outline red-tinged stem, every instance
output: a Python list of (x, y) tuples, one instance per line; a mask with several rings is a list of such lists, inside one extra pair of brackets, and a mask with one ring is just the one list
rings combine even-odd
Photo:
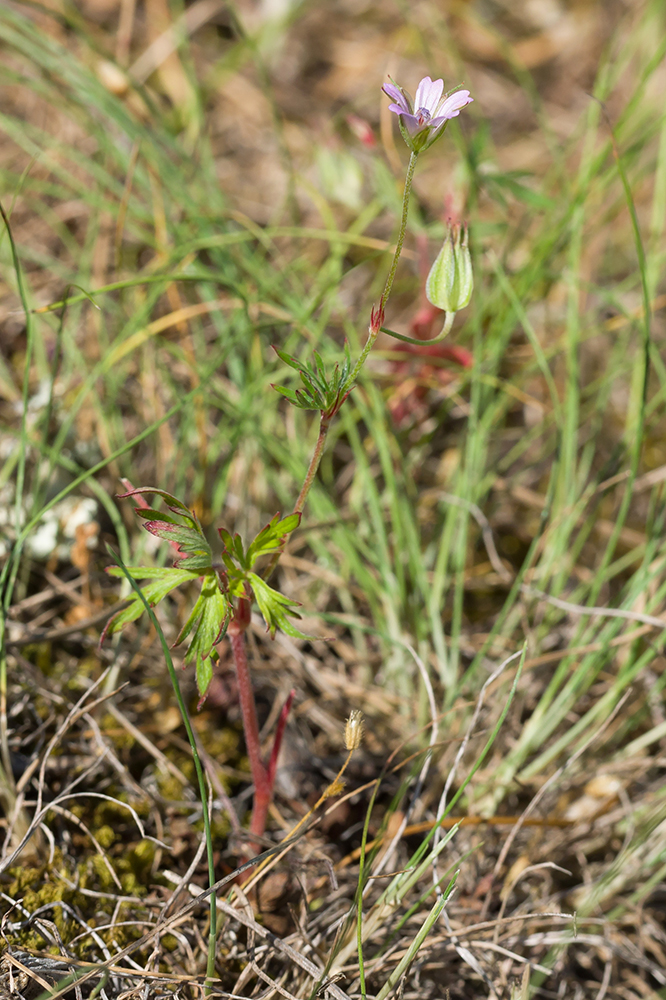
[[(246, 652), (245, 633), (251, 621), (251, 604), (244, 597), (239, 601), (234, 617), (229, 626), (227, 634), (229, 638), (235, 666), (246, 745), (254, 788), (253, 806), (249, 833), (260, 839), (265, 831), (270, 804), (272, 800), (277, 762), (287, 719), (295, 693), (291, 691), (280, 713), (268, 768), (263, 762), (254, 695)], [(258, 852), (262, 849), (261, 840), (251, 840), (252, 848)]]
[[(244, 634), (251, 620), (251, 606), (247, 599), (241, 598), (227, 632), (230, 641), (236, 673), (243, 726), (251, 773), (255, 789), (250, 832), (259, 836), (264, 833), (272, 790), (267, 771), (262, 759), (261, 748), (255, 701), (247, 658)], [(254, 843), (255, 849), (260, 850), (260, 843)]]
[(292, 689), (289, 694), (281, 710), (276, 729), (274, 741), (268, 766), (268, 776), (271, 792), (274, 786), (278, 759), (287, 719), (295, 696), (295, 689)]

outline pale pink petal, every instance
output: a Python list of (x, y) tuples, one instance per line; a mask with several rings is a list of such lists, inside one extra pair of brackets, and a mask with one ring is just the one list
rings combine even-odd
[(468, 90), (460, 90), (446, 98), (437, 109), (437, 119), (449, 119), (458, 115), (460, 110), (473, 101)]
[(416, 113), (423, 109), (431, 115), (435, 112), (443, 91), (443, 79), (432, 81), (429, 75), (420, 81), (416, 93), (414, 106)]
[(432, 119), (428, 122), (428, 126), (430, 130), (430, 134), (433, 135), (440, 129), (442, 125), (446, 123), (451, 117), (457, 116), (460, 112), (455, 112), (454, 114), (446, 117), (439, 117)]
[[(407, 113), (411, 113), (412, 109), (407, 98), (398, 87), (390, 83), (386, 83), (382, 88), (383, 92), (395, 102), (399, 110)], [(395, 105), (391, 105), (390, 109), (395, 111)]]
[(401, 110), (396, 110), (396, 105), (390, 105), (389, 109), (394, 111), (402, 116), (402, 121), (411, 135), (418, 133), (423, 127), (422, 121), (416, 116), (405, 112)]

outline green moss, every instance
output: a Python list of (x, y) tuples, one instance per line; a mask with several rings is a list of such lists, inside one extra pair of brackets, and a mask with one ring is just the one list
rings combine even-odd
[[(10, 870), (9, 875), (12, 880), (6, 890), (6, 895), (13, 899), (21, 899), (23, 908), (30, 913), (49, 904), (62, 902), (72, 906), (77, 906), (84, 900), (71, 884), (71, 879), (63, 881), (64, 867), (60, 851), (56, 851), (51, 864), (40, 867), (17, 867)], [(35, 926), (13, 936), (13, 943), (25, 948), (43, 949), (48, 944)], [(67, 913), (62, 907), (54, 906), (48, 916), (55, 924), (63, 940), (67, 941), (72, 929)]]
[(100, 854), (95, 854), (90, 859), (90, 864), (97, 879), (98, 884), (101, 891), (112, 892), (117, 891), (117, 886), (109, 870), (109, 868), (104, 858)]
[(159, 793), (166, 801), (180, 801), (183, 797), (183, 785), (178, 779), (169, 773), (159, 771), (157, 775), (157, 785)]
[(220, 729), (209, 724), (212, 720), (205, 716), (195, 717), (195, 727), (205, 742), (206, 751), (217, 761), (221, 763), (236, 759), (240, 742), (240, 733), (235, 729), (228, 727)]
[(125, 892), (129, 895), (138, 896), (145, 892), (147, 887), (141, 884), (141, 883), (134, 872), (129, 872), (122, 874), (120, 879), (123, 890)]
[(156, 845), (147, 840), (141, 840), (132, 853), (138, 862), (142, 867), (146, 866), (151, 867), (155, 856)]
[(113, 845), (116, 839), (116, 834), (113, 828), (108, 824), (102, 826), (96, 830), (95, 837), (102, 848), (107, 849)]
[(14, 868), (10, 869), (10, 874), (14, 879), (9, 886), (8, 893), (13, 899), (23, 894), (24, 891), (43, 878), (44, 868), (27, 867), (29, 868)]
[(107, 739), (110, 740), (118, 751), (130, 751), (136, 744), (136, 740), (127, 730), (120, 726), (117, 720), (109, 713), (103, 716), (101, 727)]
[(180, 769), (193, 787), (198, 787), (196, 772), (192, 758), (188, 758), (179, 760), (179, 765)]
[(227, 840), (230, 830), (230, 825), (225, 815), (219, 815), (212, 818), (211, 829), (213, 840)]

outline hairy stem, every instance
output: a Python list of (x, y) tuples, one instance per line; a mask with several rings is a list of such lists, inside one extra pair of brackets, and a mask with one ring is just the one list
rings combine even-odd
[[(317, 472), (323, 452), (326, 438), (331, 420), (322, 413), (320, 423), (319, 433), (302, 487), (292, 513), (302, 513), (309, 492)], [(282, 547), (272, 556), (263, 573), (263, 579), (268, 580), (276, 568), (282, 553)]]
[(322, 414), (321, 418), (318, 438), (313, 452), (305, 479), (294, 508), (294, 513), (302, 513), (308, 494), (313, 482), (320, 463), (328, 430), (331, 421)]
[(289, 694), (281, 710), (277, 725), (272, 749), (268, 767), (268, 779), (272, 791), (274, 784), (279, 754), (288, 716), (295, 696), (295, 689), (292, 689)]
[(349, 387), (353, 385), (365, 362), (374, 344), (382, 324), (384, 310), (391, 292), (406, 233), (410, 195), (418, 153), (412, 152), (410, 156), (403, 193), (401, 221), (392, 262), (384, 287), (377, 316), (373, 315), (373, 319), (370, 325), (367, 340), (347, 383)]
[(393, 259), (385, 284), (381, 303), (385, 306), (389, 298), (402, 249), (406, 232), (409, 202), (418, 153), (411, 152), (404, 185), (400, 226)]

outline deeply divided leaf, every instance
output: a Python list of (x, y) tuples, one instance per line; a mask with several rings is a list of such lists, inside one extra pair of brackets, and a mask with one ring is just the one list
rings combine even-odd
[(274, 590), (256, 574), (249, 573), (248, 578), (253, 590), (255, 598), (272, 638), (274, 638), (276, 630), (279, 628), (288, 635), (296, 638), (307, 639), (311, 638), (297, 629), (287, 616), (300, 617), (294, 609), (299, 606), (298, 602), (292, 600)]
[(247, 561), (251, 568), (260, 556), (271, 554), (280, 548), (289, 534), (300, 524), (301, 514), (296, 512), (280, 520), (280, 515), (276, 514), (255, 538), (247, 549)]
[[(149, 577), (153, 577), (153, 581), (142, 588), (143, 595), (151, 607), (157, 606), (172, 590), (184, 583), (189, 582), (198, 577), (189, 571), (176, 568), (159, 568), (159, 575), (155, 578), (156, 570), (145, 569), (140, 567), (131, 567), (127, 570), (133, 578), (138, 579)], [(106, 636), (114, 633), (130, 622), (135, 621), (145, 611), (145, 607), (139, 595), (134, 592), (129, 599), (129, 604), (109, 620), (99, 641), (103, 642)], [(121, 566), (109, 567), (109, 575), (124, 576)]]
[(210, 658), (215, 646), (224, 636), (232, 611), (228, 598), (220, 589), (216, 576), (210, 573), (204, 580), (200, 594), (193, 610), (176, 642), (182, 641), (194, 630), (184, 660), (186, 664), (195, 662), (199, 694), (204, 697), (213, 674)]

